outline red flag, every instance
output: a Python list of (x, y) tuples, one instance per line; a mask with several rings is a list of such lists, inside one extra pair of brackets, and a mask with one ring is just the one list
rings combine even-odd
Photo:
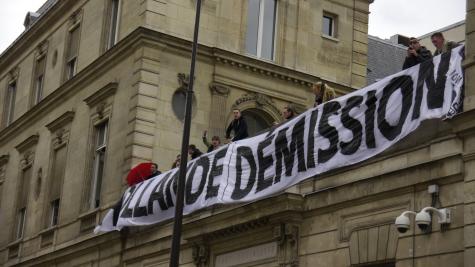
[(151, 167), (152, 163), (150, 162), (146, 162), (148, 163), (141, 163), (131, 169), (127, 176), (127, 182), (129, 186), (132, 186), (145, 180), (151, 175)]

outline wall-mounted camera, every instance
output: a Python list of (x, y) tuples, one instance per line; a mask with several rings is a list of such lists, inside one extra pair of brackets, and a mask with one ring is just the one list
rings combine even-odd
[(437, 209), (433, 207), (425, 207), (418, 213), (411, 211), (406, 211), (396, 218), (395, 223), (397, 229), (399, 233), (405, 233), (410, 227), (410, 220), (408, 215), (411, 214), (415, 215), (415, 221), (417, 225), (422, 232), (426, 233), (430, 232), (429, 229), (431, 229), (432, 215), (428, 212), (432, 212), (437, 215), (439, 224), (444, 225), (450, 224), (451, 220), (451, 213), (450, 209), (446, 208), (442, 209)]

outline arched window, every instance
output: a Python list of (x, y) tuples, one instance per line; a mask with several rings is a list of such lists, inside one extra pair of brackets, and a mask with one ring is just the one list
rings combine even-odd
[(268, 113), (264, 111), (259, 109), (252, 108), (250, 109), (246, 109), (241, 112), (247, 123), (248, 127), (248, 132), (249, 136), (254, 136), (263, 132), (267, 130), (271, 127), (274, 120), (272, 118)]

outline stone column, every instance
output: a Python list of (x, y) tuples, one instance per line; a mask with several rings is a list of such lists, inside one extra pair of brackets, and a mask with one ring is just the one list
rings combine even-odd
[(475, 0), (467, 0), (466, 29), (466, 58), (464, 62), (465, 74), (465, 89), (464, 112), (460, 116), (459, 122), (457, 124), (462, 130), (460, 134), (464, 140), (464, 230), (464, 266), (473, 266), (475, 259), (475, 116), (474, 118), (475, 110)]
[(228, 112), (226, 102), (227, 104), (227, 98), (229, 94), (230, 90), (227, 86), (213, 82), (210, 85), (210, 89), (212, 94), (211, 105), (211, 113), (209, 117), (209, 126), (208, 137), (209, 141), (212, 136), (216, 135), (223, 139), (225, 137), (226, 119), (226, 115)]

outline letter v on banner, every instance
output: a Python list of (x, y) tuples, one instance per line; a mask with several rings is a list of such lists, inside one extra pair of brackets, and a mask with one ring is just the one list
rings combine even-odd
[[(459, 46), (447, 54), (438, 55), (431, 60), (387, 77), (376, 83), (313, 108), (289, 121), (276, 127), (270, 132), (229, 144), (219, 150), (203, 155), (189, 163), (186, 181), (186, 202), (184, 208), (184, 215), (218, 204), (246, 203), (269, 197), (281, 193), (291, 186), (310, 178), (318, 179), (319, 175), (330, 170), (360, 162), (377, 155), (417, 129), (423, 120), (437, 118), (446, 118), (455, 115), (462, 103), (463, 73), (461, 65), (463, 57), (463, 46)], [(176, 168), (136, 186), (135, 190), (129, 189), (124, 195), (121, 211), (116, 228), (112, 223), (112, 212), (107, 213), (100, 225), (96, 227), (96, 233), (117, 230), (125, 226), (149, 225), (172, 219), (176, 208), (174, 204)]]

